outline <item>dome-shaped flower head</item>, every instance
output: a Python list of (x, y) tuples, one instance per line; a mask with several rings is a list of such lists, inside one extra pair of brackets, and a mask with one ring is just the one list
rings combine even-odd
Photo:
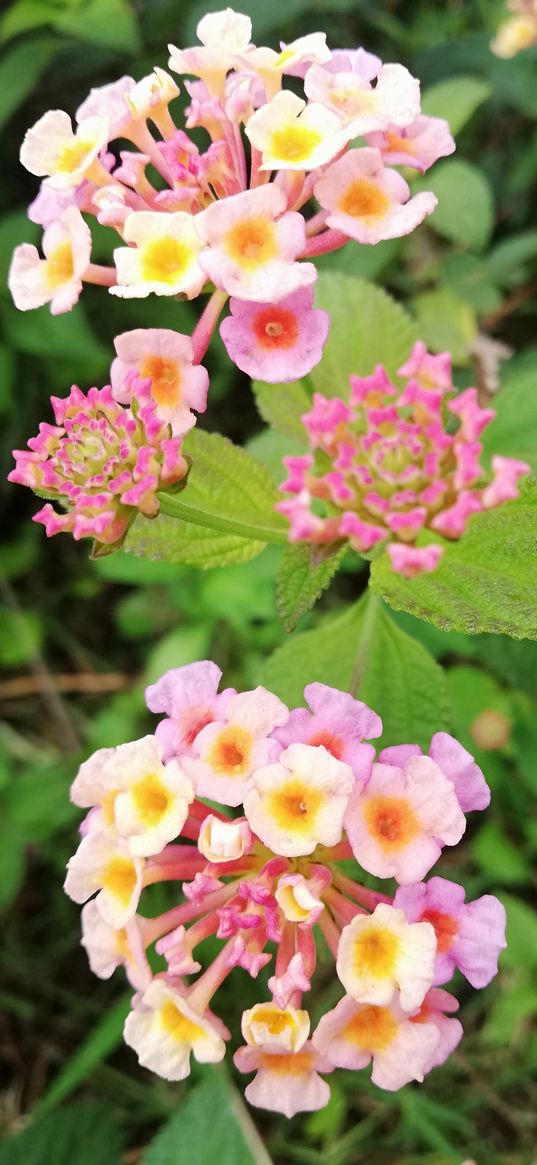
[[(277, 506), (290, 522), (289, 540), (324, 544), (346, 537), (359, 554), (366, 554), (384, 540), (393, 569), (407, 577), (436, 569), (445, 549), (442, 544), (415, 545), (417, 537), (427, 528), (447, 539), (462, 538), (473, 514), (518, 496), (518, 479), (531, 468), (523, 461), (494, 456), (492, 480), (486, 485), (486, 475), (480, 463), (482, 431), (494, 416), (493, 410), (480, 408), (476, 388), (468, 388), (445, 403), (444, 397), (452, 389), (450, 354), (430, 355), (419, 341), (398, 374), (409, 378), (401, 391), (391, 384), (381, 365), (368, 377), (352, 376), (349, 401), (314, 393), (312, 409), (301, 417), (312, 447), (324, 456), (316, 460), (312, 454), (283, 459), (291, 473), (280, 489), (291, 496)], [(457, 430), (445, 422), (446, 409), (460, 422)], [(348, 163), (350, 153), (340, 160)]]
[(152, 518), (159, 510), (157, 491), (181, 480), (187, 472), (187, 464), (181, 454), (181, 444), (179, 438), (171, 438), (169, 428), (158, 419), (153, 408), (147, 407), (136, 413), (115, 403), (110, 387), (90, 389), (86, 396), (74, 385), (67, 399), (51, 398), (57, 425), (41, 424), (39, 435), (28, 442), (30, 451), (15, 451), (16, 467), (9, 475), (9, 481), (30, 486), (67, 506), (67, 513), (57, 513), (49, 502), (32, 519), (44, 524), (48, 536), (64, 531), (70, 531), (74, 538), (93, 537), (98, 544), (112, 546), (120, 543), (138, 511)]
[(182, 435), (196, 424), (196, 418), (191, 409), (201, 412), (205, 411), (209, 382), (208, 373), (202, 365), (193, 365), (193, 346), (190, 337), (169, 329), (138, 329), (118, 335), (114, 341), (117, 357), (112, 364), (110, 372), (111, 385), (114, 397), (120, 404), (129, 405), (136, 394), (136, 380), (149, 381), (149, 397), (155, 408), (156, 415), (171, 428), (172, 435)]

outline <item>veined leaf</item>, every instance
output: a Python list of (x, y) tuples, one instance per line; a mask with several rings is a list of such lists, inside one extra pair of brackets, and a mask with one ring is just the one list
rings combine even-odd
[(33, 1122), (17, 1136), (10, 1139), (0, 1146), (0, 1165), (83, 1165), (120, 1165), (122, 1139), (110, 1106), (94, 1101), (81, 1101)]
[(519, 500), (472, 517), (467, 534), (458, 542), (445, 545), (445, 552), (437, 571), (408, 580), (393, 572), (386, 552), (372, 563), (371, 585), (391, 606), (432, 622), (444, 630), (457, 630), (469, 633), (490, 632), (506, 634), (516, 638), (537, 638), (537, 611), (535, 600), (537, 549), (537, 485), (533, 482)]
[(320, 681), (343, 690), (350, 690), (374, 709), (383, 719), (383, 746), (409, 740), (426, 746), (434, 732), (447, 726), (448, 704), (443, 671), (422, 645), (399, 629), (383, 606), (368, 592), (360, 601), (335, 619), (330, 620), (315, 629), (296, 636), (276, 650), (263, 669), (262, 682), (291, 706), (304, 703), (303, 690), (307, 683)]
[(322, 593), (329, 585), (347, 549), (346, 545), (332, 547), (329, 553), (319, 556), (319, 548), (313, 548), (306, 544), (291, 545), (284, 551), (277, 581), (277, 604), (278, 612), (287, 631), (292, 631), (301, 616), (313, 606)]
[(179, 563), (205, 570), (248, 561), (264, 550), (265, 543), (227, 533), (162, 514), (153, 519), (147, 519), (140, 514), (132, 525), (122, 546), (122, 550), (140, 557), (158, 562)]
[(483, 250), (490, 236), (494, 219), (494, 201), (492, 187), (483, 172), (470, 162), (460, 159), (448, 160), (438, 164), (431, 173), (419, 181), (418, 188), (432, 190), (438, 198), (438, 205), (430, 221), (432, 226), (438, 233), (452, 241), (476, 250)]
[(453, 135), (457, 135), (479, 107), (490, 96), (491, 90), (490, 86), (482, 79), (470, 76), (459, 76), (438, 83), (430, 87), (424, 92), (422, 100), (422, 112), (428, 116), (433, 116), (443, 118), (447, 120)]
[(495, 419), (483, 434), (484, 451), (487, 458), (494, 453), (526, 460), (531, 466), (533, 471), (537, 474), (537, 352), (528, 351), (524, 356), (505, 365), (503, 371), (503, 386), (492, 402), (497, 414)]

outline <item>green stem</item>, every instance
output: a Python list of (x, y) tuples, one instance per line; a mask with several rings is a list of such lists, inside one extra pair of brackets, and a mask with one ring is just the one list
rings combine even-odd
[(169, 516), (204, 527), (252, 540), (275, 544), (287, 544), (288, 539), (286, 527), (279, 528), (275, 526), (246, 522), (239, 522), (223, 515), (205, 511), (189, 505), (183, 500), (183, 494), (174, 494), (163, 491), (158, 494), (161, 512)]
[(367, 605), (363, 620), (362, 629), (355, 663), (348, 690), (351, 695), (356, 698), (362, 680), (366, 659), (374, 632), (375, 622), (381, 606), (382, 600), (380, 596), (374, 594), (368, 589)]

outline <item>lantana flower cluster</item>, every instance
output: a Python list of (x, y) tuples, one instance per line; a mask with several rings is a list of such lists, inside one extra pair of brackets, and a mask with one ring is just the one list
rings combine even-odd
[[(205, 350), (228, 296), (231, 310), (220, 331), (230, 357), (243, 371), (268, 381), (291, 380), (306, 373), (320, 358), (328, 331), (328, 315), (312, 307), (316, 268), (311, 259), (354, 240), (368, 244), (409, 233), (433, 211), (437, 200), (431, 192), (412, 193), (396, 166), (410, 166), (422, 173), (455, 147), (446, 121), (421, 115), (419, 83), (401, 64), (386, 64), (363, 49), (330, 51), (323, 32), (306, 35), (277, 51), (251, 43), (251, 19), (229, 8), (204, 16), (197, 28), (200, 44), (183, 50), (170, 44), (169, 69), (182, 78), (188, 98), (184, 125), (177, 126), (169, 108), (181, 91), (173, 76), (159, 67), (137, 82), (128, 76), (93, 90), (75, 113), (75, 125), (66, 111), (50, 110), (27, 132), (20, 155), (24, 167), (44, 180), (28, 215), (44, 228), (42, 251), (26, 243), (15, 250), (8, 281), (16, 304), (22, 311), (49, 303), (53, 313), (68, 311), (79, 298), (84, 282), (102, 284), (116, 297), (177, 296), (191, 300), (213, 289), (197, 334), (197, 349)], [(109, 267), (93, 263), (88, 215), (115, 231), (120, 241)], [(121, 338), (130, 365), (140, 358), (140, 340)], [(163, 360), (148, 331), (142, 359)], [(200, 150), (188, 132), (201, 127), (206, 133), (206, 148)], [(281, 86), (286, 76), (303, 85), (303, 97)]]
[[(66, 891), (82, 908), (83, 941), (93, 972), (106, 980), (120, 964), (136, 992), (123, 1035), (142, 1065), (171, 1081), (187, 1077), (192, 1054), (200, 1062), (222, 1061), (230, 1034), (213, 1007), (220, 986), (231, 972), (260, 981), (260, 999), (242, 1014), (243, 1044), (233, 1057), (239, 1072), (256, 1073), (245, 1092), (252, 1104), (290, 1115), (323, 1107), (330, 1097), (326, 1077), (337, 1067), (358, 1070), (372, 1065), (372, 1079), (381, 1089), (396, 1090), (444, 1062), (462, 1037), (455, 997), (444, 989), (457, 967), (475, 989), (485, 986), (496, 973), (498, 956), (504, 945), (504, 907), (490, 894), (466, 903), (462, 886), (437, 875), (424, 881), (445, 846), (454, 846), (466, 831), (466, 813), (486, 808), (490, 795), (484, 776), (470, 754), (445, 731), (434, 734), (427, 755), (414, 743), (376, 751), (370, 742), (382, 735), (381, 719), (362, 702), (322, 683), (309, 684), (303, 693), (308, 706), (291, 710), (263, 686), (244, 693), (219, 688), (220, 669), (205, 660), (168, 672), (147, 690), (148, 708), (163, 715), (154, 735), (118, 747), (99, 750), (82, 765), (72, 785), (72, 801), (89, 811), (81, 827), (82, 841), (68, 865)], [(342, 997), (312, 1031), (306, 1000), (316, 971), (318, 934), (334, 960)], [(181, 899), (158, 917), (143, 916), (139, 906), (145, 886), (169, 881)], [(379, 878), (395, 879), (397, 891), (387, 893), (362, 884), (360, 869)], [(215, 957), (207, 959), (206, 939)]]
[(493, 52), (499, 57), (507, 59), (514, 57), (521, 51), (537, 44), (537, 0), (508, 0), (506, 7), (511, 14), (500, 26), (490, 45)]
[(498, 455), (492, 456), (492, 476), (486, 475), (479, 461), (483, 450), (480, 434), (496, 415), (493, 409), (480, 407), (477, 388), (471, 387), (455, 395), (449, 354), (430, 355), (418, 340), (407, 362), (397, 372), (406, 382), (401, 389), (391, 382), (384, 367), (379, 365), (368, 377), (350, 376), (351, 392), (347, 399), (314, 393), (312, 410), (301, 417), (313, 452), (283, 459), (289, 473), (280, 490), (292, 495), (276, 507), (290, 520), (290, 540), (323, 545), (346, 539), (354, 550), (366, 554), (385, 541), (393, 569), (407, 578), (436, 569), (445, 549), (439, 542), (417, 547), (414, 543), (422, 531), (429, 530), (451, 540), (462, 538), (472, 514), (495, 507), (518, 496), (518, 479), (531, 471), (527, 462)]

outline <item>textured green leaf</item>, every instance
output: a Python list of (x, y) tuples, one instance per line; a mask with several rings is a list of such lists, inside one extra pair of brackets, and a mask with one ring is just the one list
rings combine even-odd
[(124, 53), (135, 53), (140, 51), (141, 41), (137, 21), (128, 0), (79, 0), (78, 5), (71, 4), (54, 18), (54, 25), (57, 30), (73, 36), (80, 40), (86, 40)]
[(33, 1123), (17, 1136), (0, 1145), (0, 1165), (120, 1165), (121, 1149), (121, 1137), (114, 1119), (113, 1110), (107, 1105), (93, 1101), (81, 1101)]
[(470, 304), (480, 313), (488, 313), (497, 309), (501, 303), (502, 297), (491, 275), (489, 267), (483, 258), (467, 252), (454, 252), (447, 255), (440, 267), (440, 274), (442, 282), (459, 298)]
[(537, 258), (537, 230), (530, 230), (510, 237), (504, 240), (491, 250), (487, 257), (487, 265), (490, 273), (494, 279), (509, 286), (515, 286), (524, 281), (527, 275), (526, 263)]
[(236, 446), (225, 437), (195, 429), (185, 438), (184, 451), (193, 461), (185, 488), (179, 492), (161, 491), (160, 498), (163, 512), (173, 517), (206, 528), (260, 542), (287, 542), (287, 522), (273, 509), (279, 496), (276, 484), (270, 473), (245, 450)]
[(347, 549), (346, 545), (333, 547), (330, 552), (321, 557), (317, 548), (312, 549), (309, 545), (291, 545), (284, 551), (277, 580), (277, 606), (280, 617), (287, 631), (292, 631), (301, 616), (313, 606), (322, 593), (329, 585)]
[(447, 287), (417, 295), (414, 301), (414, 307), (418, 320), (420, 336), (432, 352), (450, 351), (455, 362), (462, 363), (468, 358), (472, 343), (476, 336), (478, 329), (475, 311), (470, 305), (457, 297)]
[(306, 380), (273, 385), (258, 381), (254, 381), (252, 385), (259, 411), (264, 420), (283, 434), (306, 445), (306, 434), (300, 419), (303, 413), (307, 412), (311, 405), (311, 391)]
[(49, 0), (19, 0), (8, 8), (0, 22), (0, 40), (6, 41), (23, 32), (29, 32), (51, 22), (52, 11)]
[(228, 1082), (222, 1069), (206, 1068), (204, 1080), (189, 1094), (179, 1110), (156, 1137), (142, 1158), (140, 1165), (211, 1165), (216, 1161), (220, 1165), (271, 1165), (271, 1161), (241, 1098)]
[(506, 634), (516, 638), (537, 638), (537, 609), (535, 603), (537, 548), (537, 487), (527, 490), (519, 500), (473, 517), (466, 535), (458, 542), (445, 545), (445, 552), (437, 571), (410, 580), (404, 579), (391, 569), (388, 555), (384, 553), (372, 563), (371, 585), (392, 607), (431, 621), (444, 630), (458, 630), (473, 634), (485, 631)]
[(448, 721), (447, 698), (443, 671), (422, 645), (399, 629), (383, 606), (368, 593), (355, 605), (336, 618), (324, 623), (314, 630), (296, 636), (276, 650), (263, 669), (263, 682), (289, 705), (303, 704), (303, 686), (314, 681), (320, 681), (344, 690), (351, 688), (382, 717), (384, 729), (382, 740), (384, 745), (414, 741), (426, 746), (434, 732), (446, 727)]
[(452, 134), (457, 135), (479, 107), (490, 96), (491, 90), (490, 86), (482, 79), (470, 76), (461, 76), (442, 81), (426, 89), (422, 99), (422, 110), (424, 114), (446, 119), (449, 123)]
[(501, 898), (507, 912), (507, 929), (506, 934), (507, 946), (502, 956), (502, 961), (504, 965), (517, 970), (521, 968), (537, 969), (537, 913), (526, 903), (508, 894), (502, 893)]
[(161, 562), (180, 563), (202, 569), (206, 569), (249, 561), (264, 549), (265, 543), (222, 532), (165, 515), (160, 513), (155, 519), (148, 519), (140, 515), (132, 525), (122, 546), (122, 550), (143, 558)]
[(44, 39), (34, 39), (17, 44), (7, 52), (0, 63), (0, 128), (5, 124), (36, 86), (41, 76), (58, 50), (58, 43), (51, 36)]
[(492, 402), (497, 414), (495, 420), (488, 426), (483, 435), (485, 458), (495, 453), (522, 459), (530, 464), (535, 474), (537, 471), (537, 351), (527, 353), (520, 359), (503, 366), (503, 386)]
[(430, 221), (431, 225), (438, 233), (452, 241), (476, 250), (484, 249), (492, 231), (494, 216), (494, 199), (491, 185), (482, 171), (468, 161), (456, 159), (440, 163), (418, 184), (419, 188), (432, 190), (438, 198), (438, 205)]

